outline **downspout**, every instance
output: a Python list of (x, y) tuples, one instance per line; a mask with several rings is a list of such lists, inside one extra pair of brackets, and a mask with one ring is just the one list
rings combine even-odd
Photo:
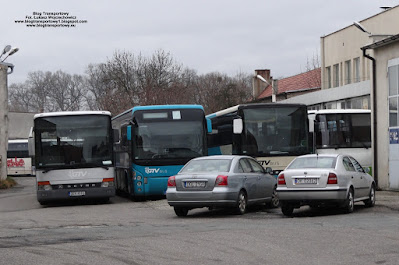
[(373, 77), (372, 88), (373, 100), (372, 104), (373, 108), (373, 158), (374, 156), (373, 163), (374, 161), (373, 168), (373, 176), (376, 183), (377, 189), (378, 187), (378, 173), (377, 168), (378, 170), (377, 143), (377, 123), (376, 98), (377, 94), (376, 91), (377, 86), (376, 79), (376, 62), (375, 58), (371, 57), (370, 55), (366, 54), (366, 49), (362, 49), (363, 51), (363, 56), (367, 58), (372, 61), (372, 79)]

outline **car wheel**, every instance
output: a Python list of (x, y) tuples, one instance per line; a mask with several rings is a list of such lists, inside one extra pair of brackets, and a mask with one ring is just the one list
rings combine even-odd
[(188, 209), (187, 208), (175, 207), (174, 208), (175, 214), (180, 217), (183, 217), (187, 216), (188, 212)]
[(283, 204), (281, 207), (282, 213), (286, 216), (292, 216), (294, 208), (292, 205), (288, 204)]
[(241, 215), (245, 214), (247, 206), (247, 197), (245, 192), (241, 190), (239, 193), (237, 200), (236, 209), (237, 213)]
[(277, 190), (277, 186), (276, 185), (273, 189), (271, 202), (269, 204), (271, 208), (276, 208), (280, 206), (280, 202), (278, 196)]
[(48, 204), (48, 202), (46, 201), (39, 201), (40, 205), (45, 206), (49, 205)]
[(369, 195), (369, 199), (365, 200), (364, 203), (366, 206), (367, 207), (373, 207), (375, 204), (375, 187), (373, 184), (370, 189)]
[(353, 189), (351, 188), (348, 193), (347, 198), (345, 201), (344, 208), (345, 213), (352, 213), (354, 210), (354, 196)]

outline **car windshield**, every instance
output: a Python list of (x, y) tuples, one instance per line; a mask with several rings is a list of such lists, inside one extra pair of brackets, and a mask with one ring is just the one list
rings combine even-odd
[(312, 168), (335, 168), (336, 161), (336, 157), (320, 157), (316, 156), (314, 157), (300, 157), (295, 159), (287, 168), (288, 169), (293, 169)]
[(181, 173), (204, 172), (229, 172), (230, 170), (231, 160), (229, 159), (207, 159), (205, 160), (193, 160), (186, 164), (186, 165), (181, 171)]

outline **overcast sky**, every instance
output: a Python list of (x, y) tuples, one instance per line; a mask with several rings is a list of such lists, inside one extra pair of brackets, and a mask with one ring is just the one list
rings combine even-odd
[[(171, 53), (176, 61), (202, 74), (216, 71), (230, 75), (234, 75), (239, 72), (252, 73), (256, 69), (270, 69), (273, 77), (278, 78), (291, 76), (305, 71), (307, 59), (311, 60), (320, 50), (320, 37), (381, 12), (380, 6), (392, 6), (399, 5), (399, 0), (259, 0), (139, 0), (99, 0), (95, 1), (81, 0), (56, 1), (52, 0), (15, 0), (2, 3), (0, 22), (0, 50), (7, 44), (18, 47), (20, 51), (6, 60), (15, 65), (15, 71), (9, 78), (9, 84), (24, 82), (29, 72), (36, 71), (53, 71), (62, 70), (71, 74), (83, 74), (88, 64), (105, 62), (117, 50), (124, 50), (136, 54), (150, 55), (160, 48)], [(27, 16), (33, 16), (33, 12), (41, 12), (43, 17), (45, 12), (67, 12), (78, 20), (87, 20), (86, 24), (78, 24), (73, 28), (28, 28), (26, 23), (15, 23), (16, 20), (25, 20)]]

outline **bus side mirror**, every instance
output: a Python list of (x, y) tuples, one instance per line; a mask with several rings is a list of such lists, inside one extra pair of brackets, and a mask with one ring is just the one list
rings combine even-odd
[(234, 119), (233, 122), (233, 133), (236, 134), (241, 134), (243, 130), (243, 123), (242, 119)]
[(33, 136), (33, 128), (31, 128), (30, 131), (28, 138), (28, 152), (30, 157), (33, 157), (35, 154), (35, 144)]
[(117, 129), (113, 129), (114, 144), (115, 143), (121, 142), (120, 141), (119, 134), (119, 130)]
[(207, 133), (212, 133), (212, 123), (210, 119), (208, 118), (206, 118), (207, 129)]

